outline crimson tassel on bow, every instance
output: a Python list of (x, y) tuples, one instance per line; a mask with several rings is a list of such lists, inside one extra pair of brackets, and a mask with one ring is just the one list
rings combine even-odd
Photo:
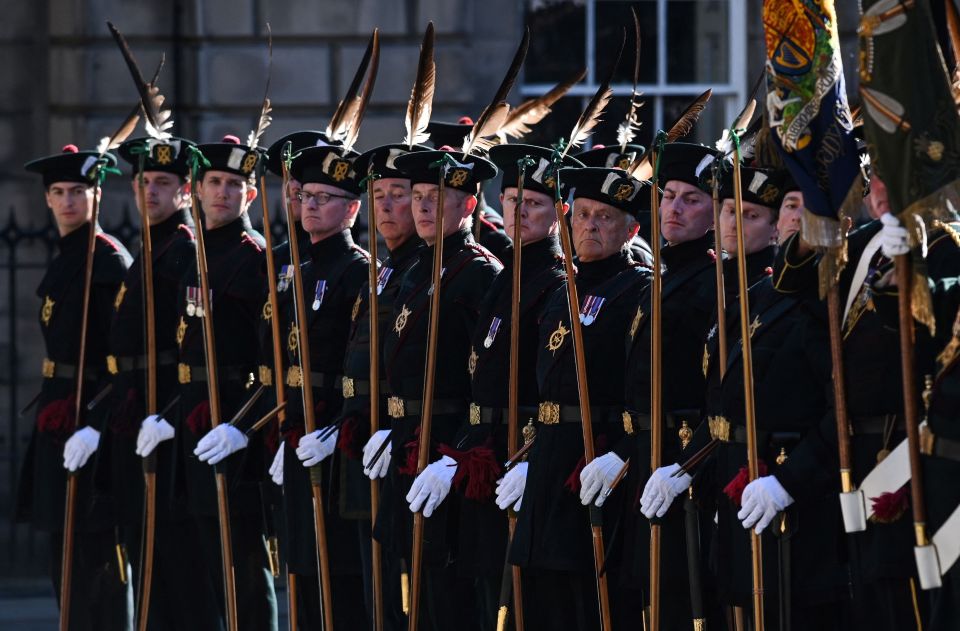
[(457, 470), (452, 481), (453, 486), (459, 490), (463, 489), (464, 482), (466, 481), (465, 498), (477, 501), (487, 501), (492, 497), (496, 480), (501, 477), (502, 468), (492, 447), (493, 440), (489, 437), (484, 445), (461, 451), (445, 445), (440, 445), (439, 452), (457, 461)]
[[(743, 466), (732, 480), (724, 487), (723, 491), (730, 499), (733, 504), (738, 507), (740, 506), (743, 492), (750, 481), (749, 472), (747, 466)], [(762, 460), (758, 460), (758, 478), (767, 475), (767, 464)]]

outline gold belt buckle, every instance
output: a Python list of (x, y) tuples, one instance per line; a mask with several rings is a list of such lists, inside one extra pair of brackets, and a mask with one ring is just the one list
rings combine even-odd
[(286, 376), (286, 383), (288, 387), (300, 388), (303, 384), (303, 377), (301, 368), (295, 365), (288, 368)]
[(44, 357), (42, 365), (42, 376), (45, 378), (53, 378), (55, 375), (56, 362)]
[(405, 416), (404, 402), (402, 398), (396, 396), (392, 396), (387, 399), (387, 407), (388, 415), (392, 418), (400, 419)]
[(471, 425), (479, 425), (481, 421), (481, 410), (479, 406), (475, 403), (471, 403), (469, 410), (469, 421)]
[(558, 424), (560, 420), (560, 404), (553, 402), (542, 402), (539, 404), (538, 419), (542, 423), (547, 425)]
[(712, 438), (725, 442), (729, 442), (730, 438), (730, 423), (723, 416), (713, 416), (708, 418), (708, 424)]
[(353, 378), (348, 377), (344, 376), (342, 379), (342, 393), (344, 398), (352, 398), (356, 396), (355, 389), (355, 383)]
[(106, 355), (106, 364), (109, 374), (114, 375), (119, 374), (118, 365), (116, 356), (112, 355)]
[(930, 430), (928, 425), (924, 424), (920, 426), (919, 447), (919, 451), (923, 454), (928, 456), (933, 454), (936, 437), (934, 433)]
[(635, 430), (633, 424), (632, 416), (629, 411), (624, 411), (622, 414), (623, 427), (626, 434), (630, 435), (634, 434)]
[(187, 384), (192, 382), (191, 374), (191, 367), (184, 363), (178, 363), (178, 382), (181, 384)]
[(272, 370), (268, 366), (264, 365), (259, 365), (258, 370), (259, 376), (259, 380), (263, 386), (269, 386), (273, 385)]

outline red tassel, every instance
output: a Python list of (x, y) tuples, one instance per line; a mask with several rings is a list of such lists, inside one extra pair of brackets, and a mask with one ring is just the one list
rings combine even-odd
[(50, 401), (38, 414), (37, 419), (38, 430), (42, 433), (55, 433), (57, 440), (63, 440), (72, 433), (75, 426), (75, 410), (76, 400), (75, 395), (71, 394), (67, 398)]
[(419, 451), (419, 427), (417, 427), (413, 439), (405, 444), (406, 452), (406, 458), (404, 464), (398, 467), (398, 472), (404, 475), (413, 476), (417, 475), (417, 470)]
[(305, 430), (304, 425), (297, 425), (286, 431), (284, 437), (286, 444), (292, 449), (296, 449), (299, 445), (300, 439), (304, 436)]
[(191, 432), (196, 436), (201, 436), (205, 434), (209, 431), (211, 424), (211, 418), (209, 402), (207, 400), (203, 400), (194, 407), (187, 417), (186, 423)]
[(362, 455), (362, 448), (359, 444), (359, 419), (355, 416), (351, 416), (344, 419), (339, 430), (337, 445), (338, 449), (347, 457), (354, 460), (359, 460)]
[[(724, 487), (723, 491), (730, 499), (733, 504), (738, 507), (740, 506), (743, 492), (750, 481), (749, 476), (749, 471), (747, 466), (743, 466), (732, 480)], [(767, 467), (764, 461), (760, 460), (758, 463), (758, 470), (759, 476), (763, 476), (767, 474)]]
[(898, 520), (906, 511), (909, 506), (909, 486), (905, 485), (895, 492), (887, 492), (883, 493), (877, 497), (870, 498), (874, 514), (871, 516), (871, 521), (878, 523), (892, 523)]
[(280, 434), (278, 425), (275, 421), (268, 424), (266, 431), (263, 432), (264, 444), (268, 452), (268, 456), (272, 458), (280, 446)]
[(111, 429), (118, 435), (128, 437), (136, 436), (139, 430), (139, 421), (142, 420), (137, 418), (138, 407), (137, 392), (134, 388), (128, 388), (125, 398), (117, 407), (111, 417)]
[[(564, 487), (574, 494), (579, 495), (581, 487), (580, 474), (585, 466), (585, 456), (581, 456), (573, 470), (564, 483)], [(601, 434), (595, 438), (595, 456), (603, 455), (608, 451), (607, 446), (607, 439), (605, 434)]]
[(492, 440), (488, 438), (484, 445), (461, 451), (456, 450), (446, 445), (440, 445), (439, 452), (456, 460), (458, 465), (457, 470), (452, 481), (454, 487), (461, 491), (464, 480), (467, 484), (463, 495), (468, 499), (479, 501), (487, 501), (493, 496), (495, 482), (500, 477), (502, 469), (492, 447)]

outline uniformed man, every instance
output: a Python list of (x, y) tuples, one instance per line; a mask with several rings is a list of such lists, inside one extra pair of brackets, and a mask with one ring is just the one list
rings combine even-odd
[[(670, 143), (660, 153), (659, 178), (663, 191), (660, 207), (660, 233), (666, 244), (661, 251), (661, 261), (665, 268), (662, 281), (661, 374), (657, 376), (662, 399), (663, 441), (660, 447), (664, 463), (677, 459), (681, 448), (681, 429), (692, 431), (703, 407), (705, 384), (701, 363), (703, 341), (716, 313), (716, 293), (713, 213), (709, 164), (718, 155), (716, 151), (698, 144)], [(628, 456), (637, 466), (631, 466), (625, 481), (630, 497), (636, 498), (645, 481), (650, 460), (650, 432), (651, 356), (650, 295), (647, 291), (636, 310), (627, 337), (628, 355), (625, 380), (625, 400), (632, 433), (608, 454), (590, 464), (585, 474), (609, 481)], [(661, 531), (661, 558), (676, 561), (661, 563), (661, 593), (672, 595), (661, 599), (660, 612), (662, 628), (687, 628), (691, 621), (685, 545), (682, 508), (678, 508), (662, 517), (666, 525)], [(646, 591), (649, 572), (649, 526), (634, 504), (629, 505), (625, 519), (622, 586), (628, 593)], [(630, 600), (639, 606), (644, 599), (633, 596)]]
[[(539, 400), (535, 442), (529, 454), (529, 461), (510, 470), (497, 488), (498, 506), (520, 510), (508, 560), (524, 569), (524, 618), (531, 628), (599, 629), (589, 511), (580, 500), (581, 486), (593, 486), (582, 474), (584, 451), (580, 406), (567, 291), (563, 287), (554, 292), (539, 324), (537, 374)], [(649, 270), (632, 260), (628, 244), (637, 232), (639, 215), (646, 207), (647, 193), (641, 183), (615, 168), (561, 169), (560, 182), (573, 189), (573, 242), (579, 259), (576, 282), (580, 303), (576, 308), (582, 324), (595, 451), (601, 455), (633, 428), (623, 424), (625, 340), (642, 291), (649, 281)], [(620, 517), (623, 489), (610, 496), (609, 485), (591, 492), (610, 498), (604, 519), (607, 538)], [(616, 573), (619, 563), (614, 558), (608, 571)]]
[[(112, 376), (113, 386), (109, 400), (97, 409), (110, 443), (109, 458), (100, 462), (108, 471), (134, 569), (133, 582), (138, 588), (141, 584), (141, 539), (144, 504), (143, 458), (157, 450), (157, 493), (152, 587), (149, 611), (151, 628), (174, 629), (200, 623), (216, 624), (206, 603), (213, 603), (217, 587), (182, 569), (200, 554), (195, 527), (182, 505), (174, 502), (174, 478), (173, 427), (162, 416), (145, 417), (146, 398), (145, 293), (143, 282), (143, 252), (138, 253), (114, 301), (106, 369)], [(193, 222), (189, 214), (188, 167), (187, 158), (192, 142), (178, 137), (161, 142), (148, 137), (126, 141), (119, 149), (120, 156), (132, 166), (132, 187), (139, 207), (140, 159), (143, 155), (143, 198), (151, 236), (154, 322), (156, 345), (157, 405), (164, 408), (177, 393), (177, 293), (180, 280), (195, 261)]]
[[(889, 285), (893, 267), (892, 257), (901, 252), (905, 231), (891, 213), (885, 185), (876, 173), (871, 173), (865, 203), (872, 220), (850, 233), (847, 240), (849, 261), (840, 276), (838, 287), (840, 299), (847, 412), (852, 431), (851, 450), (855, 486), (869, 474), (880, 458), (894, 449), (905, 437), (902, 376), (895, 288)], [(890, 489), (898, 492), (869, 523), (866, 530), (849, 536), (854, 595), (852, 612), (857, 625), (890, 630), (929, 620), (928, 600), (917, 596), (916, 566), (909, 542), (914, 540), (906, 490)], [(815, 296), (818, 289), (818, 255), (799, 235), (786, 242), (777, 262), (774, 276), (777, 290), (792, 295)], [(949, 230), (954, 224), (933, 230), (928, 238), (927, 273), (934, 282), (960, 274), (960, 258)], [(820, 449), (803, 455), (816, 467), (831, 471), (838, 469), (835, 421), (831, 412), (823, 421)], [(934, 362), (943, 340), (931, 340), (926, 327), (917, 326), (915, 343), (918, 378), (938, 372)], [(950, 335), (948, 324), (938, 333)], [(918, 394), (924, 385), (917, 381)]]
[(74, 548), (70, 596), (70, 629), (132, 629), (132, 589), (129, 581), (123, 581), (129, 566), (121, 567), (115, 547), (122, 543), (115, 538), (116, 515), (93, 477), (94, 466), (85, 466), (100, 444), (101, 431), (76, 418), (77, 376), (84, 302), (85, 272), (91, 228), (96, 233), (83, 370), (82, 409), (107, 384), (106, 365), (108, 328), (115, 298), (131, 260), (121, 243), (91, 223), (100, 168), (111, 168), (117, 163), (113, 155), (80, 150), (74, 145), (65, 146), (62, 153), (31, 161), (24, 168), (42, 175), (46, 201), (59, 235), (58, 250), (36, 291), (41, 303), (39, 317), (46, 355), (42, 365), (43, 383), (38, 400), (38, 413), (21, 474), (18, 515), (47, 536), (54, 590), (59, 600), (64, 526), (64, 511), (68, 472), (77, 475), (78, 494), (75, 501)]
[[(244, 430), (256, 419), (243, 418), (234, 426), (228, 422), (252, 393), (247, 387), (258, 366), (257, 328), (263, 302), (263, 237), (252, 229), (247, 210), (258, 194), (253, 179), (261, 153), (241, 144), (236, 137), (226, 136), (222, 142), (199, 145), (199, 150), (210, 164), (200, 170), (195, 192), (203, 211), (203, 230), (212, 314), (205, 312), (195, 265), (189, 267), (178, 292), (177, 340), (179, 351), (178, 377), (181, 398), (174, 426), (188, 509), (196, 520), (203, 557), (197, 560), (196, 571), (205, 573), (217, 589), (217, 598), (224, 598), (216, 490), (214, 472), (224, 472), (227, 481), (239, 627), (249, 629), (277, 629), (275, 594), (264, 541), (263, 514), (259, 485), (266, 468), (261, 434), (247, 436)], [(214, 317), (216, 364), (221, 414), (218, 425), (211, 429), (211, 411), (208, 391), (203, 319)], [(225, 610), (223, 600), (219, 601), (221, 616)]]
[[(750, 336), (753, 353), (753, 399), (755, 406), (760, 478), (748, 485), (741, 325), (736, 274), (725, 274), (725, 287), (736, 286), (728, 293), (726, 322), (728, 350), (727, 366), (719, 366), (718, 333), (713, 327), (707, 336), (703, 357), (708, 386), (705, 415), (688, 450), (694, 453), (712, 438), (721, 442), (694, 488), (694, 494), (709, 511), (716, 510), (716, 542), (712, 548), (720, 603), (751, 610), (753, 585), (749, 528), (762, 535), (764, 585), (779, 586), (765, 589), (764, 612), (767, 626), (790, 625), (794, 628), (846, 628), (848, 585), (835, 491), (838, 483), (836, 468), (809, 473), (802, 457), (792, 458), (806, 443), (819, 441), (818, 424), (828, 408), (831, 367), (824, 305), (817, 300), (803, 301), (775, 291), (770, 277), (777, 234), (777, 213), (786, 190), (786, 173), (742, 166), (743, 226), (748, 282)], [(640, 508), (648, 517), (663, 514), (674, 498), (691, 484), (690, 474), (678, 474), (678, 463), (657, 470), (646, 484)], [(722, 188), (721, 235), (723, 248), (736, 258), (738, 254), (731, 168), (725, 171)], [(724, 264), (734, 272), (736, 260)]]
[[(632, 143), (607, 145), (597, 143), (590, 149), (573, 155), (585, 165), (584, 166), (593, 167), (614, 168), (626, 170), (636, 161), (644, 155), (646, 149), (641, 145)], [(641, 262), (652, 267), (652, 253), (649, 245), (644, 238), (650, 236), (650, 220), (649, 213), (645, 213), (640, 216), (640, 227), (637, 235), (631, 242), (631, 249), (634, 260)]]
[[(429, 466), (415, 481), (410, 493), (416, 502), (421, 492), (428, 493), (426, 506), (439, 503), (454, 486), (460, 503), (458, 574), (473, 581), (477, 616), (473, 621), (477, 629), (495, 628), (507, 541), (507, 521), (493, 502), (494, 487), (507, 457), (507, 430), (513, 270), (512, 244), (505, 251), (505, 266), (483, 300), (477, 327), (473, 332), (467, 370), (471, 377), (473, 395), (467, 424), (463, 422), (454, 443), (441, 451), (444, 457)], [(501, 199), (506, 226), (511, 231), (520, 220), (522, 248), (520, 310), (521, 323), (518, 383), (520, 424), (535, 416), (537, 403), (536, 365), (539, 324), (548, 300), (564, 278), (558, 231), (559, 227), (553, 200), (558, 179), (550, 148), (514, 144), (494, 147), (489, 156), (502, 172)], [(519, 160), (526, 158), (533, 162), (525, 170), (523, 200), (518, 199)], [(566, 166), (581, 166), (574, 158), (564, 160)]]
[[(346, 512), (358, 519), (368, 615), (373, 616), (371, 546), (372, 528), (369, 520), (371, 507), (370, 482), (364, 475), (371, 472), (363, 467), (370, 463), (380, 444), (389, 436), (391, 420), (387, 413), (386, 401), (391, 394), (382, 361), (379, 365), (381, 376), (379, 386), (380, 406), (377, 440), (371, 440), (370, 413), (370, 339), (369, 286), (366, 282), (360, 289), (351, 315), (352, 323), (343, 366), (343, 391), (344, 401), (338, 447), (346, 458), (344, 470), (346, 483)], [(418, 252), (426, 245), (416, 232), (411, 206), (411, 184), (408, 176), (395, 168), (395, 159), (411, 150), (407, 144), (388, 144), (366, 151), (355, 160), (354, 168), (359, 177), (366, 177), (371, 168), (376, 177), (366, 181), (366, 186), (373, 189), (375, 227), (386, 246), (388, 255), (379, 267), (377, 284), (378, 308), (377, 321), (381, 343), (393, 328), (391, 316), (402, 276), (417, 259)], [(381, 567), (385, 629), (405, 629), (407, 624), (402, 610), (399, 557), (392, 550), (381, 549)], [(387, 475), (386, 460), (380, 459), (373, 468), (377, 471), (372, 477), (378, 480)], [(426, 150), (417, 146), (413, 150)]]
[[(304, 629), (322, 625), (312, 487), (313, 468), (319, 469), (324, 497), (325, 522), (330, 568), (333, 577), (333, 614), (336, 627), (357, 628), (370, 625), (364, 605), (356, 522), (340, 513), (341, 501), (345, 499), (342, 483), (342, 457), (328, 458), (334, 454), (339, 432), (333, 423), (340, 414), (342, 403), (341, 385), (343, 360), (355, 299), (367, 273), (368, 254), (353, 242), (350, 231), (359, 210), (359, 177), (352, 164), (357, 154), (334, 145), (304, 148), (292, 162), (292, 175), (301, 185), (300, 195), (302, 228), (310, 235), (310, 247), (301, 253), (303, 296), (308, 322), (298, 322), (292, 292), (284, 293), (281, 306), (289, 366), (285, 378), (288, 389), (288, 408), (283, 431), (284, 445), (283, 483), (287, 533), (288, 568), (299, 577), (297, 593), (299, 622)], [(299, 330), (309, 335), (310, 357), (309, 383), (312, 390), (316, 430), (306, 435), (302, 390), (308, 382), (300, 363)]]
[[(470, 397), (470, 376), (467, 370), (471, 336), (477, 322), (482, 298), (502, 266), (494, 256), (473, 240), (468, 221), (475, 208), (480, 184), (496, 175), (496, 167), (484, 158), (443, 151), (423, 151), (400, 156), (395, 162), (396, 168), (408, 176), (412, 185), (412, 209), (417, 233), (427, 244), (402, 279), (390, 320), (390, 329), (383, 341), (383, 363), (392, 396), (388, 399), (387, 412), (391, 420), (391, 448), (381, 456), (381, 463), (367, 463), (371, 476), (379, 475), (382, 467), (389, 467), (388, 481), (384, 486), (374, 534), (383, 545), (405, 559), (410, 559), (413, 516), (410, 509), (424, 509), (425, 523), (420, 626), (445, 630), (457, 618), (474, 619), (472, 585), (457, 578), (455, 528), (459, 506), (450, 500), (438, 506), (407, 505), (415, 498), (408, 495), (417, 467), (418, 429), (423, 403), (425, 366), (434, 247), (438, 239), (443, 239), (443, 272), (440, 288), (440, 312), (436, 364), (429, 368), (435, 375), (430, 461), (439, 460), (441, 446), (453, 444), (456, 432), (467, 416)], [(441, 162), (446, 155), (455, 163), (444, 167), (445, 189), (443, 209), (437, 209)], [(443, 212), (443, 234), (436, 234), (436, 213)], [(382, 444), (382, 436), (373, 436), (367, 448)]]

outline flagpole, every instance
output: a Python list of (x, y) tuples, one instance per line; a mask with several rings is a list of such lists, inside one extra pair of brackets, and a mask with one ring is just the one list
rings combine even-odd
[[(659, 217), (659, 160), (665, 138), (662, 133), (658, 133), (651, 151), (651, 162), (654, 166), (654, 174), (651, 189), (651, 245), (653, 260), (653, 271), (650, 288), (651, 347), (650, 364), (651, 368), (650, 417), (650, 471), (654, 473), (661, 465), (662, 421), (661, 379), (662, 359), (662, 285), (661, 262), (661, 239)], [(651, 631), (660, 631), (660, 573), (661, 527), (659, 523), (650, 521), (649, 555), (649, 619)]]

